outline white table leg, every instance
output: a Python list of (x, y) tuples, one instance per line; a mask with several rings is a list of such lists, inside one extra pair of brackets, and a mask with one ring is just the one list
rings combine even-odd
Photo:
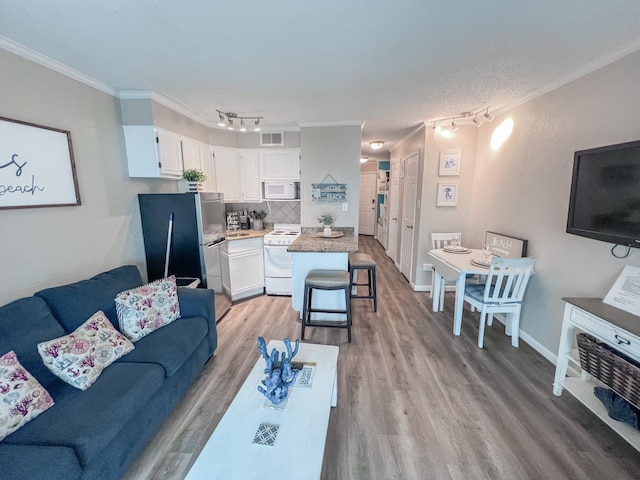
[(555, 377), (553, 387), (553, 392), (555, 396), (560, 396), (564, 387), (563, 386), (564, 381), (568, 367), (570, 353), (576, 328), (575, 326), (566, 321), (563, 321), (559, 346), (559, 350), (557, 359)]
[(438, 270), (434, 268), (433, 273), (434, 277), (433, 286), (433, 305), (432, 309), (434, 313), (439, 311), (440, 297), (440, 290), (442, 281), (442, 277)]
[(464, 292), (465, 280), (466, 276), (463, 272), (458, 278), (456, 282), (455, 306), (454, 315), (454, 322), (453, 331), (454, 335), (459, 336), (461, 332), (462, 315), (463, 311), (464, 296)]
[(334, 383), (333, 387), (331, 403), (331, 407), (336, 407), (337, 405), (337, 392), (338, 388), (337, 379), (337, 370), (336, 373), (334, 377)]

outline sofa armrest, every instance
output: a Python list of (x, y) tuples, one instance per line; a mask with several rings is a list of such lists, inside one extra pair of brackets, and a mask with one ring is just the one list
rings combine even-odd
[(43, 480), (59, 478), (63, 478), (71, 480), (80, 477), (82, 470), (72, 447), (41, 445), (25, 445), (0, 443), (0, 478), (7, 480), (21, 480), (25, 479), (36, 480)]
[(209, 328), (207, 336), (210, 347), (210, 353), (213, 354), (217, 346), (217, 335), (215, 311), (215, 296), (213, 290), (200, 288), (178, 287), (178, 298), (180, 309), (180, 313), (183, 318), (195, 316), (200, 316), (206, 318)]

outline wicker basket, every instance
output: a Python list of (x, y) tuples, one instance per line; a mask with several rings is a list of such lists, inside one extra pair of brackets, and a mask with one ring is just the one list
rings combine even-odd
[(640, 409), (640, 364), (614, 349), (608, 345), (585, 333), (578, 333), (577, 338), (581, 368), (608, 386), (615, 392), (636, 407)]

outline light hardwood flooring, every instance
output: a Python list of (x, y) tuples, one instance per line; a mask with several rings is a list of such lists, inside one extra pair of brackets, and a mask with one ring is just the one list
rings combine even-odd
[[(465, 309), (461, 337), (452, 336), (452, 294), (447, 294), (444, 313), (433, 314), (428, 293), (413, 291), (373, 237), (360, 236), (360, 251), (371, 254), (378, 266), (378, 312), (373, 314), (371, 300), (353, 300), (353, 342), (348, 344), (345, 330), (309, 328), (307, 342), (339, 345), (338, 376), (338, 406), (331, 411), (324, 458), (322, 479), (635, 479), (640, 478), (640, 454), (567, 393), (557, 398), (552, 393), (554, 366), (523, 342), (514, 349), (499, 322), (487, 328), (484, 350), (477, 347), (477, 314)], [(218, 326), (219, 344), (214, 356), (184, 398), (124, 477), (128, 479), (183, 479), (258, 357), (256, 338), (263, 335), (266, 339), (300, 338), (300, 326), (289, 297), (261, 296), (235, 305)]]

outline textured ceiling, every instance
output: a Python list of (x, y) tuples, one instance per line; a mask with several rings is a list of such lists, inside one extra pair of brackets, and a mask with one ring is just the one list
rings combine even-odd
[(79, 0), (0, 0), (0, 35), (70, 67), (117, 90), (153, 90), (214, 123), (217, 110), (264, 116), (265, 126), (294, 126), (300, 122), (363, 121), (363, 154), (369, 154), (368, 141), (381, 138), (389, 148), (422, 122), (488, 106), (498, 109), (517, 104), (523, 99), (599, 64), (640, 47), (640, 2), (636, 0), (479, 0), (434, 1), (330, 0), (320, 1), (286, 0), (259, 1), (237, 0), (113, 0), (106, 2)]

